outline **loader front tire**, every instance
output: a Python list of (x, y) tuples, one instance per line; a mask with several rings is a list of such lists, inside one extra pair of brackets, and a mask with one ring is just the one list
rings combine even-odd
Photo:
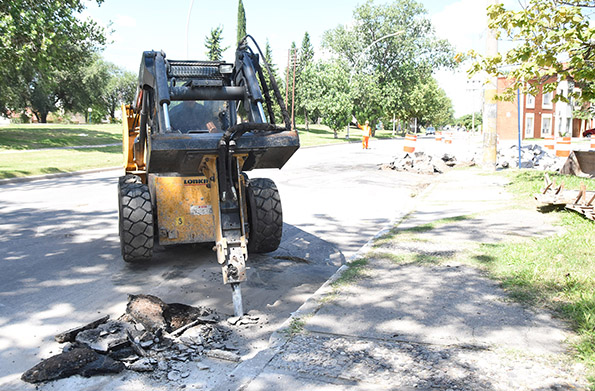
[(283, 224), (281, 203), (278, 190), (275, 184), (271, 179), (265, 178), (257, 178), (249, 180), (246, 193), (247, 197), (249, 221), (248, 252), (265, 253), (275, 251), (279, 246), (281, 241)]
[(118, 181), (119, 188), (119, 192), (124, 187), (134, 183), (142, 183), (142, 181), (140, 177), (136, 175), (131, 174), (127, 174), (124, 176), (119, 177), (119, 183)]
[(154, 239), (153, 214), (150, 194), (147, 185), (140, 183), (133, 182), (124, 184), (120, 183), (119, 190), (119, 230), (122, 258), (127, 262), (139, 262), (151, 259), (153, 250)]

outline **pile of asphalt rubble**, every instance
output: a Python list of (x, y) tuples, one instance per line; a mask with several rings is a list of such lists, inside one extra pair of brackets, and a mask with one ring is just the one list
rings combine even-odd
[[(536, 144), (529, 144), (521, 147), (521, 168), (559, 172), (567, 158), (564, 158), (555, 156), (555, 152)], [(517, 168), (519, 159), (519, 150), (517, 145), (513, 145), (507, 148), (501, 148), (498, 152), (498, 168)]]
[(224, 322), (220, 322), (220, 317), (211, 309), (204, 307), (195, 307), (177, 303), (167, 304), (157, 297), (148, 295), (130, 295), (125, 314), (117, 320), (111, 320), (106, 316), (83, 326), (66, 331), (55, 336), (56, 341), (64, 345), (61, 353), (44, 360), (23, 374), (21, 379), (26, 382), (37, 383), (60, 379), (75, 375), (88, 376), (116, 373), (126, 370), (141, 372), (155, 372), (171, 381), (179, 380), (189, 376), (189, 372), (181, 372), (175, 369), (173, 363), (178, 362), (197, 361), (198, 369), (209, 369), (199, 361), (205, 356), (223, 360), (240, 362), (238, 349), (226, 343), (233, 331), (231, 327), (251, 325), (259, 323), (259, 317), (247, 315), (228, 319)]
[[(379, 169), (386, 170), (404, 171), (422, 174), (426, 174), (445, 173), (449, 168), (456, 167), (465, 167), (474, 166), (477, 162), (481, 162), (482, 158), (481, 154), (477, 152), (472, 154), (468, 151), (464, 152), (464, 156), (458, 157), (452, 154), (447, 154), (431, 155), (421, 151), (410, 153), (404, 153), (387, 164), (381, 164)], [(567, 158), (556, 157), (554, 151), (545, 148), (537, 144), (529, 144), (521, 147), (521, 168), (559, 172)], [(518, 146), (512, 145), (513, 146), (499, 148), (497, 158), (497, 168), (501, 169), (514, 168), (518, 168), (518, 159), (519, 155)]]
[(430, 155), (420, 151), (421, 152), (406, 153), (387, 164), (380, 165), (380, 169), (385, 170), (405, 171), (423, 174), (443, 173), (452, 167), (464, 165), (467, 166), (475, 166), (474, 159), (464, 162), (458, 162), (456, 157), (450, 154)]

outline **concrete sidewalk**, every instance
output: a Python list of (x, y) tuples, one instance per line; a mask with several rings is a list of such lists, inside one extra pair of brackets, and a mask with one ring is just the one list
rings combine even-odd
[(214, 389), (223, 390), (551, 390), (587, 389), (583, 366), (571, 362), (566, 354), (571, 333), (547, 313), (527, 309), (510, 301), (497, 283), (457, 259), (479, 243), (507, 242), (533, 236), (554, 235), (557, 231), (551, 217), (532, 210), (511, 209), (511, 196), (505, 191), (506, 179), (473, 169), (451, 171), (440, 177), (421, 197), (414, 212), (398, 225), (399, 230), (433, 223), (432, 228), (389, 240), (372, 241), (358, 252), (354, 260), (365, 258), (369, 262), (361, 268), (357, 278), (347, 279), (354, 271), (344, 267), (295, 313), (285, 324), (286, 329), (272, 335), (270, 347), (253, 358), (242, 363)]

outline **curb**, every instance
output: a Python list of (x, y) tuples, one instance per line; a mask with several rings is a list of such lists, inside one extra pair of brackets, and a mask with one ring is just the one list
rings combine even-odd
[(291, 338), (287, 332), (292, 322), (302, 317), (316, 314), (323, 305), (319, 300), (332, 291), (332, 284), (343, 275), (345, 271), (349, 269), (349, 264), (360, 258), (369, 250), (376, 239), (387, 233), (393, 228), (401, 223), (405, 218), (416, 210), (419, 203), (426, 199), (440, 180), (440, 179), (431, 184), (419, 194), (409, 209), (401, 213), (379, 231), (371, 238), (354, 254), (320, 287), (294, 312), (283, 323), (269, 338), (269, 347), (259, 352), (252, 358), (242, 362), (232, 370), (227, 379), (217, 383), (213, 389), (242, 390), (259, 375), (273, 358), (278, 354)]
[(0, 186), (7, 184), (19, 183), (23, 183), (32, 181), (48, 179), (59, 178), (82, 175), (108, 171), (124, 169), (118, 165), (117, 167), (108, 167), (92, 169), (71, 172), (67, 172), (51, 174), (47, 174), (31, 176), (0, 179)]

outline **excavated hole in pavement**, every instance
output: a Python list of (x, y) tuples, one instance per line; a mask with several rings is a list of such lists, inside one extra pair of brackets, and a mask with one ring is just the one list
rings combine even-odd
[(231, 344), (235, 328), (253, 326), (267, 322), (262, 315), (246, 315), (221, 321), (219, 316), (214, 310), (204, 307), (197, 307), (176, 303), (169, 304), (154, 296), (148, 295), (130, 295), (125, 314), (115, 321), (106, 316), (85, 325), (66, 331), (55, 336), (56, 341), (63, 344), (63, 352), (44, 360), (22, 374), (21, 380), (31, 383), (40, 383), (78, 375), (87, 377), (130, 370), (138, 372), (151, 372), (155, 375), (173, 381), (179, 380), (189, 376), (189, 372), (177, 370), (175, 363), (196, 361), (198, 369), (208, 369), (207, 365), (201, 363), (202, 358), (206, 357), (234, 362), (240, 362), (239, 349)]

